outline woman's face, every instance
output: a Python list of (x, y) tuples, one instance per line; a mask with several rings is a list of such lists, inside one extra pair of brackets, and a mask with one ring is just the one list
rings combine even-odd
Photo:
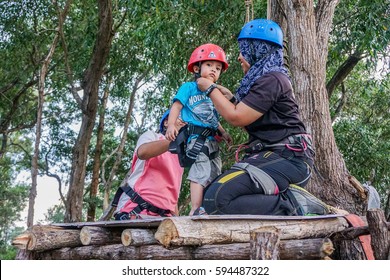
[(242, 69), (245, 75), (249, 70), (250, 68), (250, 65), (245, 59), (242, 55), (240, 51), (240, 53), (238, 57), (238, 61), (240, 62)]

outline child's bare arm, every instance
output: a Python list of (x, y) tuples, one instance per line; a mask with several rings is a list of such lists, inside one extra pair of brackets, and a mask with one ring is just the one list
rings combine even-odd
[(181, 101), (175, 101), (172, 105), (170, 111), (168, 119), (168, 127), (165, 136), (168, 140), (173, 141), (175, 140), (178, 133), (178, 130), (176, 126), (176, 120), (177, 120), (181, 110), (183, 106), (180, 102)]
[(225, 130), (219, 122), (218, 131), (219, 131), (221, 135), (223, 140), (229, 145), (233, 144), (233, 140), (229, 133), (225, 131)]

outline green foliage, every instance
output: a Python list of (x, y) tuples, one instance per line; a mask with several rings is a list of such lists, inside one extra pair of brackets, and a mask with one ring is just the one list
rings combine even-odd
[(10, 242), (17, 236), (24, 232), (25, 230), (26, 229), (19, 227), (17, 227), (12, 229), (6, 239), (1, 239), (0, 242), (0, 260), (14, 260), (16, 256), (17, 250), (16, 248), (12, 246)]
[(334, 125), (334, 129), (337, 143), (339, 148), (342, 153), (350, 172), (361, 182), (369, 182), (377, 189), (381, 196), (382, 206), (385, 202), (386, 196), (390, 194), (388, 187), (390, 184), (390, 160), (389, 156), (390, 146), (390, 113), (388, 109), (390, 105), (389, 76), (382, 80), (376, 80), (361, 76), (348, 84), (351, 88), (351, 90), (358, 89), (360, 94), (353, 94), (349, 97), (344, 109)]
[(330, 39), (329, 60), (330, 64), (334, 64), (338, 65), (343, 61), (344, 57), (357, 51), (366, 54), (367, 61), (375, 65), (381, 60), (377, 59), (388, 55), (388, 49), (390, 41), (390, 31), (389, 5), (387, 1), (377, 0), (347, 0), (340, 2), (335, 11), (334, 23)]
[(26, 185), (20, 184), (15, 184), (15, 178), (17, 173), (12, 169), (11, 160), (6, 157), (0, 160), (0, 259), (13, 259), (16, 253), (15, 249), (10, 244), (15, 235), (21, 232), (21, 228), (15, 228), (16, 223), (21, 220), (21, 212), (26, 205), (26, 201), (28, 193), (28, 189)]
[(63, 205), (56, 205), (48, 209), (47, 214), (45, 214), (45, 221), (51, 223), (61, 223), (64, 221), (64, 217), (65, 209)]
[[(135, 1), (118, 0), (113, 2), (113, 11), (115, 31), (109, 58), (99, 90), (101, 98), (105, 89), (109, 89), (109, 104), (106, 109), (102, 161), (106, 160), (119, 144), (121, 134), (126, 132), (128, 137), (122, 160), (112, 190), (113, 194), (129, 168), (134, 147), (139, 135), (148, 129), (157, 129), (160, 114), (169, 107), (173, 96), (181, 84), (194, 78), (186, 69), (190, 54), (197, 46), (209, 42), (219, 45), (225, 50), (229, 63), (229, 68), (221, 77), (219, 83), (235, 91), (242, 77), (242, 71), (237, 59), (238, 51), (236, 38), (245, 20), (245, 6), (242, 0), (188, 1), (171, 0)], [(361, 181), (371, 181), (374, 186), (379, 188), (383, 198), (389, 182), (389, 162), (385, 152), (389, 150), (388, 111), (389, 92), (388, 76), (380, 80), (373, 74), (379, 61), (386, 65), (389, 47), (389, 9), (386, 1), (378, 0), (341, 1), (335, 10), (334, 27), (330, 39), (327, 75), (331, 77), (348, 56), (357, 51), (367, 56), (344, 82), (348, 97), (348, 101), (334, 127), (337, 142), (344, 156), (351, 173)], [(0, 133), (8, 136), (6, 158), (1, 164), (2, 171), (8, 179), (0, 181), (1, 193), (6, 197), (14, 195), (15, 201), (26, 196), (26, 186), (15, 186), (13, 180), (20, 171), (29, 167), (31, 161), (37, 105), (37, 91), (38, 71), (56, 33), (58, 22), (58, 11), (51, 0), (26, 0), (22, 1), (1, 1), (0, 6), (0, 99), (0, 127), (7, 123), (6, 130)], [(73, 146), (77, 138), (81, 116), (80, 106), (69, 90), (73, 87), (79, 90), (93, 50), (96, 37), (98, 20), (96, 0), (73, 1), (64, 25), (64, 40), (59, 42), (50, 65), (46, 83), (43, 128), (43, 135), (41, 145), (40, 172), (47, 170), (60, 176), (64, 186), (69, 178)], [(230, 150), (222, 143), (221, 155), (224, 169), (228, 168), (235, 160), (235, 151), (239, 144), (245, 143), (247, 135), (240, 129), (231, 127), (222, 120), (223, 127), (233, 136), (235, 146)], [(91, 177), (97, 132), (95, 128), (87, 159), (86, 192)], [(132, 93), (136, 101), (129, 130), (121, 131)], [(63, 215), (63, 206), (56, 206), (47, 213), (46, 220), (61, 222)], [(255, 1), (255, 17), (266, 17), (266, 1)], [(15, 206), (11, 203), (6, 205), (4, 213), (11, 213), (11, 219), (18, 219), (14, 214), (22, 208), (22, 203)], [(333, 114), (341, 96), (341, 89), (335, 89), (330, 109)], [(180, 198), (181, 204), (189, 195), (189, 186), (185, 181)], [(105, 165), (106, 177), (112, 166), (115, 158), (110, 158)], [(88, 201), (86, 194), (84, 206), (92, 202), (101, 205), (103, 199), (99, 196), (93, 201)], [(141, 74), (145, 76), (137, 87), (143, 86), (134, 92), (134, 88)], [(62, 9), (65, 1), (56, 1)]]
[(343, 82), (342, 87), (337, 88), (330, 101), (330, 111), (333, 116), (344, 95), (346, 101), (336, 119), (334, 126), (334, 132), (338, 146), (343, 155), (350, 173), (356, 177), (360, 182), (369, 182), (377, 189), (381, 196), (382, 206), (390, 194), (388, 190), (390, 174), (388, 153), (390, 140), (389, 128), (389, 102), (390, 98), (389, 83), (389, 65), (390, 27), (389, 7), (387, 1), (349, 0), (340, 2), (336, 9), (333, 28), (330, 39), (328, 61), (327, 76), (331, 77), (349, 56), (356, 53), (364, 57)]

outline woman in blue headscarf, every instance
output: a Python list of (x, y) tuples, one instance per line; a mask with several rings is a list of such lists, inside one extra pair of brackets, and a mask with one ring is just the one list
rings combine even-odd
[(299, 215), (296, 201), (288, 190), (291, 184), (304, 187), (310, 178), (314, 152), (311, 143), (311, 139), (300, 117), (287, 69), (283, 66), (283, 35), (279, 25), (270, 20), (256, 19), (245, 24), (240, 33), (238, 39), (240, 54), (238, 59), (245, 75), (234, 97), (227, 89), (216, 85), (205, 79), (197, 79), (198, 87), (210, 97), (221, 116), (231, 125), (244, 128), (248, 134), (249, 138), (243, 149), (245, 153), (244, 157), (212, 182), (205, 192), (203, 206), (208, 214), (247, 214), (270, 215)]

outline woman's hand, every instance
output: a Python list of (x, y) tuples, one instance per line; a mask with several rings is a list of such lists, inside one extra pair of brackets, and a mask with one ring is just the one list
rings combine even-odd
[(225, 97), (229, 100), (231, 100), (234, 96), (230, 90), (225, 87), (221, 85), (217, 85), (218, 90), (220, 90)]

